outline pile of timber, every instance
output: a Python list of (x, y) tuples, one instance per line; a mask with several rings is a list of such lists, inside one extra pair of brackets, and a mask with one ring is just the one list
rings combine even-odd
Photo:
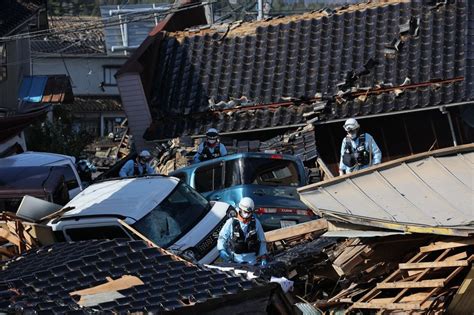
[(350, 314), (377, 312), (381, 314), (441, 314), (447, 311), (451, 314), (474, 314), (474, 280), (474, 238), (452, 238), (429, 234), (390, 235), (377, 237), (325, 237), (323, 233), (332, 227), (323, 219), (314, 221), (265, 233), (270, 247), (269, 248), (274, 255), (274, 264), (281, 274), (294, 282), (294, 294), (309, 302), (323, 312), (330, 313), (340, 311)]

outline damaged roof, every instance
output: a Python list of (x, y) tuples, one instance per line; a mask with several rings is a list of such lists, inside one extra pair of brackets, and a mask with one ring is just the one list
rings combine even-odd
[[(7, 262), (0, 273), (0, 311), (6, 312), (12, 310), (23, 313), (41, 312), (51, 314), (73, 314), (140, 312), (165, 313), (169, 311), (187, 312), (197, 314), (221, 307), (230, 301), (241, 303), (245, 312), (245, 306), (250, 301), (264, 297), (268, 298), (278, 285), (248, 280), (235, 274), (192, 264), (169, 254), (161, 249), (148, 247), (145, 242), (121, 239), (58, 243), (30, 251), (23, 255)], [(98, 293), (98, 286), (116, 279), (136, 279), (135, 284), (124, 288), (118, 288), (111, 284), (106, 292)], [(248, 311), (265, 311), (266, 303), (260, 303)], [(91, 289), (89, 294), (80, 296), (75, 295), (84, 289)]]
[(74, 113), (95, 112), (118, 112), (123, 111), (122, 105), (119, 97), (109, 97), (111, 96), (103, 97), (96, 97), (98, 96), (90, 97), (79, 97), (75, 96), (73, 103), (69, 104), (62, 105), (63, 108), (70, 110)]
[[(426, 233), (455, 234), (465, 235), (474, 233), (473, 193), (474, 187), (474, 143), (460, 146), (414, 155), (379, 165), (371, 168), (304, 187), (298, 190), (301, 198), (316, 213), (326, 215), (335, 220), (396, 230)], [(421, 226), (425, 229), (415, 229)]]
[(213, 126), (224, 132), (240, 131), (301, 124), (306, 122), (325, 121), (355, 116), (374, 115), (466, 101), (472, 98), (472, 83), (465, 80), (467, 50), (474, 48), (466, 44), (467, 6), (465, 1), (447, 2), (436, 5), (425, 4), (420, 1), (390, 1), (354, 5), (335, 11), (328, 10), (258, 22), (228, 24), (205, 30), (200, 29), (169, 33), (162, 39), (149, 103), (154, 122), (144, 137), (148, 140), (167, 138), (185, 134), (203, 134), (208, 127)]
[[(100, 27), (103, 23), (100, 17), (90, 16), (49, 16), (48, 21), (49, 27), (58, 34), (52, 33), (42, 39), (35, 39), (31, 41), (31, 49), (33, 54), (76, 55), (106, 55), (104, 32), (103, 27)], [(82, 31), (74, 31), (81, 27)]]

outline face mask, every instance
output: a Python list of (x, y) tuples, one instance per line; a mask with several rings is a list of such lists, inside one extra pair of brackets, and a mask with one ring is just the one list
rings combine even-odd
[(241, 211), (240, 214), (242, 218), (247, 219), (251, 217), (251, 212), (245, 211)]
[(213, 139), (209, 139), (208, 142), (210, 144), (215, 144), (217, 140)]
[(353, 139), (356, 139), (357, 135), (357, 131), (351, 131), (349, 133), (348, 131), (348, 135)]

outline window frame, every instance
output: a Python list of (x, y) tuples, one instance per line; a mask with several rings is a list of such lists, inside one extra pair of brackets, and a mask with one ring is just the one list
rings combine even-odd
[[(120, 65), (104, 65), (103, 68), (103, 86), (117, 86), (117, 82), (115, 78), (115, 75), (117, 72), (122, 66)], [(110, 82), (107, 82), (107, 71), (111, 71), (114, 70), (116, 71), (114, 73), (110, 75)]]
[[(4, 43), (0, 43), (0, 83), (4, 82), (8, 80), (8, 61), (7, 44), (5, 41)], [(4, 76), (2, 76), (2, 73), (4, 73)], [(3, 46), (3, 50), (2, 48)]]
[[(205, 193), (223, 189), (225, 188), (225, 184), (224, 180), (225, 172), (224, 162), (223, 161), (219, 161), (212, 164), (201, 166), (195, 169), (194, 175), (193, 178), (193, 187), (197, 192), (202, 194)], [(213, 180), (213, 185), (211, 190), (203, 191), (199, 191), (197, 186), (196, 185), (197, 176), (199, 175), (199, 171), (206, 171), (210, 169), (214, 169), (218, 168), (219, 166), (220, 168), (221, 173), (220, 188), (216, 189), (215, 180)], [(214, 175), (216, 173), (213, 173), (213, 177)]]

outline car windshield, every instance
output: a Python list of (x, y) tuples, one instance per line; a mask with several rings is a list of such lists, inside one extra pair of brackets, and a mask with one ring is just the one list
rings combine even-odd
[(181, 181), (170, 195), (166, 198), (147, 215), (136, 222), (133, 227), (150, 239), (156, 244), (162, 247), (168, 247), (186, 233), (200, 221), (207, 213), (211, 207), (208, 201), (196, 191)]
[(297, 164), (294, 161), (281, 159), (257, 158), (245, 158), (241, 160), (241, 169), (243, 184), (251, 184), (275, 186), (298, 186), (300, 181)]

